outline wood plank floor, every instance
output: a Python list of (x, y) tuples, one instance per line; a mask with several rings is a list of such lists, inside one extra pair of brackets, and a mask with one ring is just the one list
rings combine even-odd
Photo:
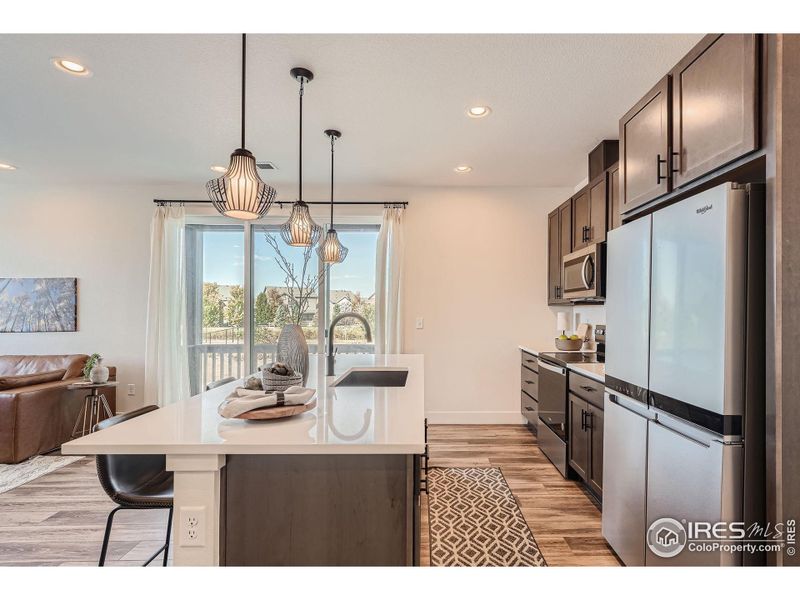
[[(428, 428), (430, 467), (458, 467), (477, 466), (500, 467), (549, 566), (620, 566), (619, 562), (601, 535), (601, 513), (594, 500), (577, 482), (565, 480), (539, 449), (534, 435), (523, 425), (433, 425)], [(421, 558), (423, 565), (429, 564), (427, 508), (422, 513), (422, 547)]]
[[(539, 450), (534, 437), (524, 426), (440, 425), (429, 428), (430, 466), (495, 466), (501, 468), (549, 565), (619, 565), (617, 560), (600, 534), (600, 512), (588, 495), (576, 482), (564, 480)], [(115, 506), (103, 492), (97, 479), (93, 458), (86, 458), (20, 487), (0, 495), (0, 565), (97, 565), (107, 514)], [(120, 511), (115, 518), (107, 564), (136, 566), (142, 563), (164, 542), (166, 510), (142, 511)], [(423, 565), (429, 565), (427, 511), (423, 494), (421, 558)], [(160, 557), (152, 564), (160, 565)]]

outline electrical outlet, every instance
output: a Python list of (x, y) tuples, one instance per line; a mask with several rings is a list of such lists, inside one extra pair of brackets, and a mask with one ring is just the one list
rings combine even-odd
[(136, 388), (135, 384), (128, 384), (127, 387), (127, 395), (130, 396), (135, 396), (136, 392)]
[(186, 547), (205, 547), (206, 507), (181, 507), (179, 512), (180, 518), (179, 545)]

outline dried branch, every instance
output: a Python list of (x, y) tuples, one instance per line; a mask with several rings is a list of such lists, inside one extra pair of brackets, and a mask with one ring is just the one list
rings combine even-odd
[(312, 255), (313, 247), (304, 248), (302, 267), (299, 277), (294, 264), (283, 254), (277, 238), (271, 234), (265, 233), (266, 240), (275, 252), (278, 265), (285, 275), (284, 281), (288, 291), (289, 309), (291, 319), (294, 323), (299, 325), (302, 317), (308, 307), (310, 299), (316, 292), (322, 280), (322, 272), (312, 275), (308, 273), (308, 268)]

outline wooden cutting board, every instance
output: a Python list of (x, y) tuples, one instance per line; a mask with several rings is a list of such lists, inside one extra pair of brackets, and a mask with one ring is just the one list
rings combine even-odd
[(311, 401), (303, 405), (280, 406), (255, 409), (241, 414), (235, 418), (247, 420), (270, 420), (283, 418), (297, 415), (311, 410), (316, 407), (317, 401), (315, 396)]

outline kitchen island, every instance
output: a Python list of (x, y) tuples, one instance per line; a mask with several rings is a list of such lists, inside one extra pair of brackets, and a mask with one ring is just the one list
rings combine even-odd
[[(173, 562), (180, 565), (418, 565), (419, 533), (419, 460), (425, 449), (423, 355), (337, 355), (335, 377), (326, 377), (326, 356), (311, 355), (308, 386), (317, 389), (317, 407), (303, 414), (280, 420), (254, 422), (221, 418), (216, 408), (241, 381), (237, 381), (64, 444), (63, 454), (163, 454), (175, 478)], [(381, 367), (408, 369), (408, 379), (403, 387), (334, 387), (350, 369)]]

